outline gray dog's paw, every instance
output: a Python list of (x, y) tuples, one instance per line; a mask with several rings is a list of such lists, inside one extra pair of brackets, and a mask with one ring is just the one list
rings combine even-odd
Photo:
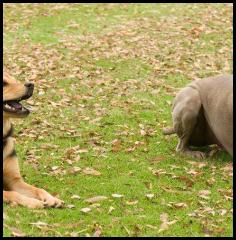
[(204, 152), (198, 151), (194, 151), (187, 149), (189, 150), (184, 149), (186, 150), (179, 150), (177, 151), (186, 156), (189, 156), (197, 158), (202, 159), (206, 158), (206, 154)]
[(189, 150), (185, 152), (186, 154), (196, 158), (202, 159), (206, 158), (206, 154), (204, 152), (198, 151), (191, 151)]

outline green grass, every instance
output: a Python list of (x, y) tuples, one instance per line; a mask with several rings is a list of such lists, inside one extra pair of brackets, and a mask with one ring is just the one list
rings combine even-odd
[[(27, 182), (44, 188), (64, 200), (67, 206), (72, 203), (75, 208), (32, 210), (21, 207), (14, 207), (4, 204), (4, 236), (14, 235), (15, 229), (27, 236), (93, 236), (97, 229), (101, 228), (101, 236), (232, 236), (232, 200), (230, 196), (232, 189), (232, 177), (226, 167), (232, 166), (232, 159), (225, 153), (221, 152), (210, 158), (201, 160), (181, 156), (174, 151), (177, 143), (177, 136), (163, 137), (161, 128), (171, 124), (171, 102), (178, 90), (194, 79), (224, 72), (232, 72), (232, 5), (228, 4), (4, 4), (4, 63), (17, 78), (23, 81), (30, 79), (36, 83), (33, 104), (36, 109), (26, 120), (15, 121), (17, 148), (22, 174)], [(109, 197), (98, 205), (94, 205), (91, 212), (84, 214), (79, 210), (90, 205), (83, 200), (97, 195), (103, 195)], [(71, 174), (70, 169), (74, 166), (95, 168), (102, 176), (90, 176), (83, 173)], [(161, 224), (160, 215), (167, 212), (169, 221), (178, 220), (168, 229), (159, 233)], [(78, 146), (89, 151), (70, 155), (67, 149)], [(199, 196), (199, 190), (210, 190), (209, 198), (204, 199)], [(38, 221), (48, 223), (45, 227), (30, 224)], [(114, 150), (112, 143), (117, 138), (121, 144)], [(186, 203), (184, 208), (173, 207), (173, 203)], [(112, 198), (113, 193), (124, 195), (122, 198)], [(45, 144), (55, 144), (55, 148), (45, 148)], [(59, 166), (58, 172), (51, 171), (53, 166)], [(80, 200), (71, 198), (74, 194), (81, 196)], [(148, 199), (146, 194), (154, 194), (154, 198)], [(161, 172), (158, 176), (152, 173), (157, 170)], [(195, 212), (197, 216), (188, 216)], [(199, 168), (201, 162), (206, 164)]]

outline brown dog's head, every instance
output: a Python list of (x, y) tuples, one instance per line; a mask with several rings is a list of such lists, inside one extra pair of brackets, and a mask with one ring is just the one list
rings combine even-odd
[(3, 75), (3, 117), (6, 118), (19, 118), (26, 117), (30, 112), (28, 109), (21, 105), (20, 101), (23, 100), (27, 99), (31, 97), (33, 93), (34, 85), (33, 83), (27, 83), (23, 84), (17, 81), (7, 73), (7, 72), (4, 68)]

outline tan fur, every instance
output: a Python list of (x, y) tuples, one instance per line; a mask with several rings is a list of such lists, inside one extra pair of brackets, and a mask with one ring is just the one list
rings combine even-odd
[[(46, 206), (57, 207), (62, 206), (63, 202), (42, 189), (37, 188), (24, 182), (21, 176), (17, 157), (14, 153), (14, 149), (15, 139), (11, 136), (6, 137), (12, 127), (11, 118), (18, 117), (14, 115), (3, 111), (3, 137), (4, 141), (3, 154), (3, 187), (4, 185), (3, 198), (4, 202), (22, 205), (31, 208), (42, 208)], [(23, 84), (17, 81), (4, 69), (3, 81), (7, 83), (3, 88), (3, 101), (15, 100), (20, 98), (27, 94), (27, 87)]]

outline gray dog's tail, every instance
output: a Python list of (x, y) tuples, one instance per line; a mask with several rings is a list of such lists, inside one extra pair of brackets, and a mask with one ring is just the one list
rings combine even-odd
[(168, 127), (170, 128), (165, 128), (163, 129), (163, 133), (164, 135), (168, 135), (175, 134), (176, 133), (173, 127)]

